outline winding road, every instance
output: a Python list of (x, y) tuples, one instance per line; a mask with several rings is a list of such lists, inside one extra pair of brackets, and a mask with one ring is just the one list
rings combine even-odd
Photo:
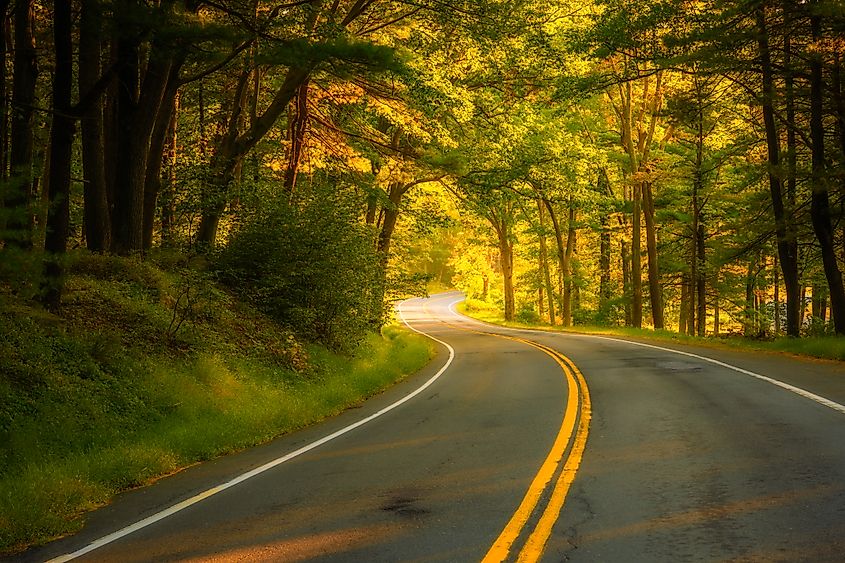
[(409, 326), (436, 339), (441, 352), (427, 368), (359, 408), (258, 448), (196, 466), (122, 497), (90, 516), (82, 532), (20, 555), (26, 561), (482, 561), (845, 561), (845, 367), (839, 363), (684, 346), (652, 345), (614, 338), (499, 328), (474, 321), (453, 312), (462, 295), (452, 292), (401, 303), (401, 312)]

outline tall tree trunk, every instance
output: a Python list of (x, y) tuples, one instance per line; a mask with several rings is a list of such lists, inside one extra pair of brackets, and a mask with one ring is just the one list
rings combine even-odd
[(745, 286), (745, 312), (744, 335), (747, 337), (755, 336), (756, 318), (755, 285), (755, 277), (754, 273), (756, 268), (756, 262), (752, 260), (748, 263)]
[[(103, 133), (103, 105), (101, 99), (91, 105), (81, 117), (81, 138), (84, 187), (84, 213), (85, 235), (87, 248), (93, 252), (104, 252), (110, 248), (110, 223), (105, 164), (105, 152)], [(101, 8), (99, 1), (87, 0), (81, 3), (79, 42), (79, 73), (78, 77), (79, 93), (88, 92), (100, 78), (102, 44), (101, 29), (103, 24)]]
[(703, 222), (699, 219), (698, 228), (698, 233), (696, 239), (697, 243), (696, 250), (696, 261), (698, 265), (696, 284), (696, 295), (697, 308), (696, 331), (697, 335), (701, 337), (705, 336), (706, 330), (706, 276), (705, 267), (706, 263), (705, 248), (705, 235)]
[[(810, 53), (810, 130), (813, 179), (811, 206), (811, 214), (814, 231), (820, 246), (825, 274), (828, 283), (835, 333), (845, 335), (845, 289), (837, 261), (831, 219), (826, 172), (824, 139), (823, 106), (824, 87), (821, 53)], [(810, 17), (812, 38), (816, 42), (821, 41), (821, 15), (814, 13)], [(812, 5), (818, 4), (817, 0)]]
[(69, 209), (73, 139), (75, 131), (75, 120), (71, 116), (73, 71), (72, 20), (71, 0), (56, 0), (54, 4), (53, 24), (55, 51), (55, 67), (53, 83), (53, 113), (50, 139), (49, 198), (47, 229), (45, 241), (46, 260), (43, 299), (46, 306), (52, 310), (57, 310), (61, 304), (62, 282), (61, 256), (66, 253), (69, 230)]
[(290, 144), (287, 167), (285, 173), (283, 184), (285, 190), (288, 194), (292, 194), (295, 188), (302, 155), (305, 144), (308, 121), (308, 93), (310, 80), (306, 78), (298, 89), (295, 100), (295, 111), (291, 117), (290, 134)]
[(606, 216), (602, 216), (601, 223), (599, 264), (600, 272), (599, 303), (599, 311), (606, 315), (611, 296), (611, 248), (610, 221)]
[(545, 209), (542, 201), (539, 198), (537, 201), (540, 231), (539, 235), (540, 257), (541, 292), (544, 285), (548, 302), (549, 324), (553, 326), (556, 324), (553, 290), (548, 259), (548, 254), (545, 231)]
[(688, 317), (689, 283), (687, 278), (689, 274), (683, 273), (681, 277), (680, 290), (681, 288), (680, 301), (680, 306), (678, 322), (678, 332), (684, 334), (687, 332), (688, 321), (687, 318)]
[(568, 218), (567, 238), (562, 269), (563, 273), (563, 287), (561, 321), (562, 326), (567, 327), (571, 326), (572, 322), (572, 302), (573, 284), (572, 257), (575, 249), (577, 233), (576, 229), (577, 211), (570, 199)]
[[(567, 275), (568, 270), (567, 251), (567, 245), (564, 241), (563, 236), (562, 229), (551, 201), (546, 198), (542, 199), (551, 220), (556, 244), (557, 256), (560, 269), (559, 281), (561, 301), (565, 301), (564, 281)], [(565, 310), (566, 306), (561, 302), (561, 322), (562, 326), (567, 326), (567, 318)]]
[[(600, 277), (599, 298), (599, 311), (602, 316), (606, 316), (608, 312), (609, 303), (611, 296), (611, 223), (609, 213), (601, 213), (600, 251), (599, 260)], [(613, 196), (606, 170), (602, 168), (599, 174), (598, 183), (599, 191), (605, 193), (609, 196)]]
[(506, 322), (514, 320), (515, 306), (515, 300), (513, 278), (513, 245), (508, 236), (504, 226), (498, 232), (499, 247), (504, 289), (504, 314)]
[(716, 271), (713, 277), (714, 282), (713, 285), (714, 287), (713, 304), (714, 326), (713, 331), (714, 336), (718, 337), (720, 334), (721, 325), (720, 320), (720, 310), (719, 295), (717, 290), (719, 273)]
[[(158, 121), (169, 122), (169, 110), (177, 89), (169, 85), (174, 75), (178, 76), (179, 62), (175, 61), (172, 53), (166, 53), (164, 46), (154, 41), (139, 92), (136, 101), (123, 100), (130, 105), (119, 125), (119, 134), (132, 136), (121, 141), (121, 146), (125, 147), (126, 153), (118, 156), (119, 166), (117, 170), (114, 215), (115, 228), (113, 228), (114, 250), (123, 254), (144, 249), (145, 192), (147, 185), (147, 171), (151, 153), (153, 131)], [(163, 151), (163, 137), (167, 126), (162, 124), (156, 158), (160, 159)], [(160, 119), (163, 110), (166, 115)]]
[(166, 145), (167, 161), (167, 177), (164, 182), (161, 196), (161, 224), (162, 246), (172, 245), (175, 216), (175, 194), (177, 151), (177, 132), (179, 101), (178, 95), (174, 102), (174, 109), (168, 129)]
[(792, 225), (792, 218), (787, 216), (783, 196), (782, 181), (779, 175), (780, 157), (780, 139), (775, 120), (774, 105), (775, 96), (774, 75), (769, 44), (769, 36), (765, 14), (765, 5), (761, 3), (755, 10), (758, 44), (761, 65), (762, 87), (762, 109), (768, 154), (768, 170), (769, 188), (776, 228), (778, 253), (783, 274), (787, 305), (786, 331), (789, 336), (799, 336), (800, 322), (800, 286), (798, 278), (798, 249), (796, 233)]
[[(0, 93), (0, 181), (5, 185), (8, 178), (8, 160), (9, 110), (7, 86), (8, 72), (8, 55), (12, 52), (13, 44), (6, 31), (9, 24), (9, 8), (10, 0), (0, 0), (0, 48)], [(5, 221), (0, 223), (0, 232), (5, 231)], [(4, 198), (0, 197), (0, 209)]]
[(33, 13), (34, 0), (20, 0), (15, 2), (13, 14), (15, 43), (11, 111), (11, 136), (9, 160), (11, 184), (3, 201), (9, 215), (6, 226), (7, 231), (6, 244), (26, 249), (31, 248), (34, 225), (33, 220), (33, 124), (35, 101), (35, 91), (38, 72)]
[(634, 327), (638, 328), (642, 328), (642, 268), (641, 259), (642, 255), (641, 242), (641, 221), (642, 185), (638, 182), (633, 186), (632, 237), (632, 265), (631, 269), (632, 281), (632, 322)]
[(162, 169), (164, 162), (166, 144), (176, 110), (179, 82), (179, 71), (183, 63), (179, 61), (171, 66), (162, 98), (160, 107), (153, 124), (145, 168), (142, 248), (146, 251), (152, 247), (152, 243), (158, 198), (162, 183)]
[(692, 336), (696, 334), (696, 319), (698, 313), (696, 283), (699, 277), (699, 267), (697, 257), (697, 236), (698, 232), (697, 223), (697, 214), (694, 213), (692, 235), (690, 253), (690, 275), (688, 281), (688, 305), (687, 326), (684, 333)]
[(779, 336), (781, 332), (780, 298), (780, 274), (777, 256), (775, 253), (773, 261), (774, 292), (774, 318), (775, 336)]
[[(137, 188), (133, 190), (131, 174), (133, 170), (132, 160), (133, 152), (140, 140), (135, 138), (133, 129), (136, 119), (139, 91), (140, 60), (138, 51), (139, 40), (122, 36), (122, 30), (116, 30), (117, 37), (113, 40), (117, 59), (119, 63), (117, 91), (113, 122), (114, 161), (113, 176), (108, 179), (111, 185), (112, 201), (113, 206), (111, 215), (112, 229), (111, 250), (117, 253), (126, 254), (141, 247), (141, 231), (143, 215), (143, 192)], [(135, 9), (135, 0), (120, 0), (116, 5), (116, 9), (131, 11)]]
[(660, 284), (656, 234), (655, 213), (651, 182), (643, 182), (643, 203), (647, 244), (647, 251), (649, 264), (648, 269), (649, 293), (654, 329), (664, 329), (664, 321), (662, 295), (662, 288)]
[[(624, 239), (620, 241), (620, 257), (622, 273), (623, 293), (627, 298), (631, 293), (630, 289), (631, 283), (630, 267), (631, 262), (629, 254), (629, 245)], [(626, 299), (624, 304), (625, 326), (629, 327), (633, 325), (632, 312), (630, 300)]]

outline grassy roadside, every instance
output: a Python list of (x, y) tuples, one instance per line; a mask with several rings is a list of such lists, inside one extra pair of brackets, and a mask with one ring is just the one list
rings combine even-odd
[[(427, 339), (394, 325), (366, 337), (352, 358), (315, 346), (305, 346), (253, 309), (239, 304), (208, 280), (186, 279), (186, 273), (143, 262), (85, 255), (71, 265), (66, 306), (61, 316), (50, 315), (5, 292), (0, 292), (0, 552), (10, 552), (80, 529), (85, 512), (104, 504), (119, 491), (145, 484), (196, 462), (254, 445), (341, 412), (423, 367), (434, 353)], [(178, 309), (185, 305), (186, 283), (192, 288), (190, 311)]]
[(845, 360), (845, 338), (832, 336), (792, 338), (782, 337), (770, 340), (759, 340), (740, 337), (700, 337), (685, 335), (666, 330), (641, 329), (622, 327), (579, 326), (566, 328), (540, 323), (528, 323), (516, 321), (506, 322), (500, 309), (483, 301), (468, 299), (457, 306), (458, 311), (478, 320), (507, 327), (539, 329), (553, 331), (626, 337), (666, 343), (676, 343), (725, 349), (758, 351), (790, 354), (799, 356), (832, 360)]

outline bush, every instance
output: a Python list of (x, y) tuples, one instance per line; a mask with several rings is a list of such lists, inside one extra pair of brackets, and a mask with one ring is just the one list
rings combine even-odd
[(359, 222), (354, 209), (342, 203), (331, 203), (326, 198), (309, 200), (298, 208), (284, 202), (268, 206), (240, 228), (217, 256), (216, 267), (222, 281), (261, 310), (305, 339), (323, 344), (336, 351), (352, 351), (368, 328), (379, 324), (383, 315), (383, 282), (378, 256), (374, 248), (372, 232)]

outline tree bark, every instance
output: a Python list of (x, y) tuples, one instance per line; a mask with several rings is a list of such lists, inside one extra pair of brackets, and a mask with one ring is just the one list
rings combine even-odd
[(561, 322), (562, 326), (568, 326), (567, 321), (568, 318), (566, 314), (565, 296), (566, 292), (564, 288), (568, 274), (567, 244), (564, 242), (562, 230), (553, 206), (550, 200), (543, 198), (543, 202), (549, 214), (552, 224), (555, 238), (558, 260), (560, 267), (561, 289), (560, 293), (561, 297)]
[[(6, 30), (9, 24), (9, 8), (10, 0), (0, 0), (0, 38), (2, 53), (0, 53), (0, 181), (5, 185), (8, 178), (8, 158), (9, 112), (7, 86), (8, 70), (8, 56), (12, 51), (13, 45)], [(5, 231), (5, 222), (0, 222), (0, 231)], [(0, 208), (4, 198), (0, 197)]]
[(563, 287), (561, 321), (562, 326), (567, 327), (572, 326), (572, 298), (573, 290), (572, 257), (575, 249), (577, 233), (576, 229), (577, 211), (570, 200), (569, 208), (566, 246), (563, 265), (562, 269), (563, 273)]
[(687, 331), (688, 321), (687, 322), (688, 313), (689, 287), (688, 276), (685, 272), (681, 277), (681, 282), (680, 306), (678, 322), (678, 332), (684, 335)]
[(66, 253), (69, 230), (69, 209), (73, 139), (75, 131), (75, 120), (71, 116), (73, 71), (72, 20), (71, 0), (55, 0), (54, 5), (53, 25), (55, 50), (55, 67), (53, 83), (53, 114), (50, 138), (50, 161), (48, 185), (49, 193), (48, 219), (45, 243), (46, 258), (43, 300), (48, 309), (57, 310), (61, 304), (62, 284), (61, 256)]
[(644, 182), (642, 187), (643, 191), (643, 203), (647, 242), (649, 294), (654, 329), (664, 329), (664, 321), (662, 297), (657, 250), (655, 214), (652, 186), (650, 182)]
[(175, 209), (175, 194), (177, 151), (177, 132), (179, 101), (178, 95), (174, 102), (174, 107), (168, 129), (166, 145), (167, 157), (167, 177), (163, 184), (161, 207), (161, 228), (162, 246), (172, 245), (173, 239), (173, 233)]
[(631, 252), (632, 262), (631, 270), (632, 282), (632, 322), (634, 327), (638, 328), (642, 328), (642, 268), (641, 259), (642, 255), (641, 242), (641, 204), (642, 200), (641, 195), (641, 184), (635, 183), (633, 189), (632, 234), (632, 248)]
[(705, 235), (703, 222), (699, 220), (698, 227), (698, 231), (696, 239), (696, 261), (698, 265), (698, 273), (696, 281), (696, 295), (697, 309), (696, 332), (699, 337), (705, 336), (706, 330), (706, 276), (705, 267), (706, 263), (705, 246)]
[(549, 324), (553, 326), (556, 324), (553, 290), (548, 259), (548, 255), (545, 231), (545, 209), (542, 201), (539, 198), (537, 201), (540, 231), (539, 236), (540, 254), (539, 258), (540, 262), (541, 287), (544, 286), (548, 302)]
[(773, 266), (774, 288), (774, 324), (775, 336), (779, 336), (781, 332), (780, 298), (780, 274), (777, 256), (776, 253), (773, 260), (774, 262)]
[[(105, 164), (103, 128), (103, 104), (101, 99), (90, 106), (81, 117), (81, 137), (84, 186), (84, 212), (85, 236), (87, 248), (93, 252), (104, 252), (110, 248), (110, 223)], [(95, 0), (86, 0), (81, 3), (79, 42), (79, 74), (78, 78), (79, 92), (88, 92), (100, 78), (102, 39), (100, 30), (103, 24), (100, 3)]]
[(11, 110), (11, 132), (9, 160), (11, 184), (4, 202), (6, 209), (11, 212), (8, 218), (6, 227), (8, 235), (5, 240), (7, 245), (27, 249), (31, 248), (34, 225), (32, 205), (33, 201), (33, 126), (36, 82), (38, 73), (33, 11), (34, 7), (34, 0), (20, 0), (15, 3), (13, 12), (15, 44)]
[(515, 306), (515, 300), (513, 278), (513, 245), (508, 235), (508, 230), (505, 225), (501, 225), (497, 228), (500, 256), (500, 263), (503, 275), (504, 295), (504, 314), (506, 322), (514, 320)]
[(776, 228), (778, 253), (783, 274), (787, 305), (786, 331), (789, 336), (799, 337), (800, 321), (800, 286), (798, 276), (798, 253), (797, 236), (791, 224), (792, 220), (786, 213), (783, 195), (783, 184), (778, 171), (780, 164), (780, 138), (775, 120), (774, 107), (775, 92), (768, 31), (765, 14), (765, 6), (761, 3), (755, 11), (758, 44), (761, 66), (762, 88), (762, 109), (768, 154), (768, 172), (769, 188)]
[(142, 248), (145, 252), (151, 249), (153, 238), (157, 203), (162, 183), (162, 168), (164, 163), (165, 147), (171, 127), (176, 109), (179, 83), (178, 79), (182, 61), (178, 61), (171, 66), (162, 97), (161, 104), (154, 121), (150, 137), (144, 176), (144, 198)]
[(308, 94), (310, 81), (307, 77), (299, 87), (296, 96), (295, 111), (291, 119), (290, 144), (287, 167), (285, 173), (283, 185), (285, 190), (290, 196), (294, 192), (305, 142), (308, 123)]
[[(610, 218), (608, 213), (601, 213), (600, 249), (599, 263), (600, 275), (599, 300), (599, 310), (601, 315), (606, 316), (608, 313), (608, 308), (611, 295), (611, 237)], [(599, 191), (612, 197), (612, 194), (606, 170), (601, 169), (599, 175), (598, 183)]]
[[(837, 261), (831, 219), (827, 180), (825, 176), (826, 166), (824, 160), (825, 156), (823, 114), (823, 101), (824, 91), (822, 62), (820, 53), (810, 53), (810, 129), (813, 179), (811, 206), (811, 215), (813, 228), (820, 246), (825, 275), (828, 283), (834, 327), (836, 334), (845, 334), (845, 289)], [(821, 41), (821, 16), (812, 12), (810, 19), (813, 42)], [(819, 2), (815, 1), (811, 5), (815, 5)]]

